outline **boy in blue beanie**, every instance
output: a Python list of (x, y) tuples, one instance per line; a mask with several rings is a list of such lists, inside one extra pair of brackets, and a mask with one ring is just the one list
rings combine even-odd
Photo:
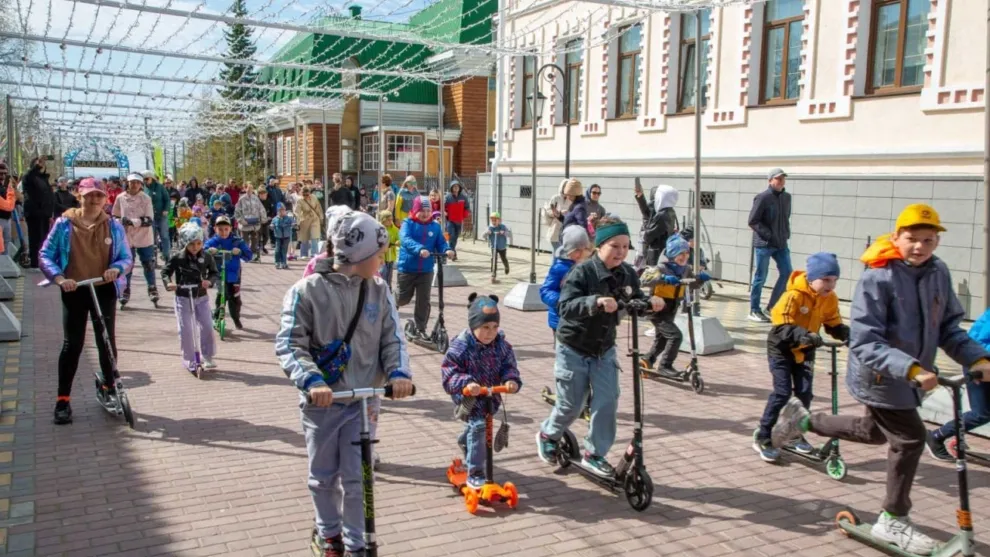
[[(779, 450), (771, 445), (771, 432), (782, 410), (793, 394), (805, 408), (809, 408), (813, 395), (813, 365), (816, 348), (824, 344), (819, 332), (822, 324), (830, 336), (842, 341), (848, 340), (849, 328), (842, 323), (835, 288), (841, 271), (835, 254), (820, 252), (809, 256), (805, 271), (794, 271), (789, 278), (786, 290), (771, 311), (772, 328), (767, 339), (768, 362), (773, 381), (773, 391), (770, 395), (758, 428), (754, 434), (753, 448), (765, 462), (775, 462), (780, 456)], [(801, 436), (793, 445), (794, 449), (803, 454), (810, 454), (814, 447)]]
[[(694, 277), (692, 269), (688, 264), (690, 253), (689, 243), (681, 236), (676, 234), (669, 237), (666, 243), (664, 254), (667, 260), (657, 266), (645, 269), (641, 277), (642, 287), (652, 289), (652, 294), (663, 299), (665, 304), (663, 310), (652, 315), (650, 319), (655, 328), (655, 340), (650, 350), (642, 360), (642, 365), (651, 370), (659, 357), (661, 369), (666, 372), (676, 373), (673, 365), (684, 336), (674, 321), (686, 286), (681, 286), (681, 279)], [(697, 277), (700, 283), (710, 280), (709, 274), (702, 272)], [(695, 283), (691, 288), (696, 288), (699, 283)]]

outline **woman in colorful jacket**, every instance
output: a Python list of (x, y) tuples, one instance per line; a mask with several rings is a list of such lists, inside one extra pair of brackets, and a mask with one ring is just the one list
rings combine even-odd
[(80, 185), (78, 190), (83, 200), (81, 207), (68, 210), (55, 223), (40, 250), (40, 268), (47, 279), (61, 288), (62, 292), (64, 340), (58, 362), (58, 386), (57, 401), (54, 412), (54, 422), (59, 425), (72, 423), (70, 393), (85, 339), (87, 321), (98, 316), (88, 289), (77, 289), (77, 281), (99, 277), (104, 279), (95, 286), (99, 308), (103, 315), (110, 347), (103, 346), (100, 335), (96, 335), (100, 366), (107, 400), (111, 401), (115, 394), (115, 377), (108, 350), (112, 350), (115, 360), (117, 353), (115, 343), (115, 314), (117, 297), (126, 289), (126, 274), (131, 271), (133, 261), (123, 226), (102, 211), (108, 199), (101, 182), (88, 177)]

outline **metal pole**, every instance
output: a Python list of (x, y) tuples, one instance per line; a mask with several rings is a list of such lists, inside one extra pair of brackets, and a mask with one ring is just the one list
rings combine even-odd
[(149, 117), (146, 116), (144, 119), (145, 135), (148, 150), (145, 154), (146, 158), (145, 163), (145, 169), (151, 169), (153, 164), (153, 158), (152, 147), (150, 139), (150, 134), (148, 124)]
[(322, 153), (323, 167), (322, 178), (324, 190), (324, 204), (329, 207), (330, 192), (328, 176), (328, 153), (327, 140), (326, 117), (326, 111), (324, 107), (322, 110)]
[[(987, 64), (984, 99), (985, 126), (984, 179), (985, 196), (984, 203), (984, 287), (983, 297), (984, 307), (990, 307), (990, 96), (986, 93), (990, 92), (990, 46), (987, 47)], [(988, 6), (987, 23), (987, 43), (990, 45), (990, 6)]]
[[(182, 149), (183, 171), (183, 175), (188, 177), (189, 171), (187, 166), (186, 151), (186, 145), (184, 140), (182, 143)], [(175, 179), (178, 180), (178, 174)]]
[(377, 117), (379, 149), (378, 174), (377, 179), (379, 187), (382, 182), (382, 177), (385, 172), (385, 137), (383, 127), (383, 96), (379, 94), (378, 101), (378, 113)]
[(14, 166), (14, 126), (12, 100), (10, 95), (6, 95), (6, 125), (7, 147), (7, 162), (10, 173), (13, 174)]
[[(697, 245), (700, 246), (701, 232), (700, 222), (701, 146), (702, 116), (702, 105), (703, 99), (702, 92), (701, 59), (704, 54), (701, 48), (702, 43), (701, 22), (702, 9), (695, 12), (696, 26), (696, 47), (694, 68), (696, 73), (695, 88), (695, 170), (694, 193), (694, 223)], [(694, 257), (693, 266), (693, 272), (696, 277), (699, 273), (700, 257)]]
[(228, 138), (224, 137), (223, 142), (223, 165), (222, 180), (225, 186), (229, 178), (229, 174), (227, 166), (228, 162)]
[(565, 136), (565, 178), (570, 178), (571, 133), (570, 94), (570, 84), (569, 79), (570, 69), (565, 60), (564, 83), (563, 91), (564, 113), (564, 118), (566, 127)]
[(437, 84), (438, 88), (438, 131), (439, 161), (438, 178), (441, 201), (441, 218), (440, 223), (442, 232), (446, 231), (444, 211), (443, 212), (442, 205), (445, 198), (445, 190), (444, 183), (445, 179), (444, 164), (444, 123), (443, 119), (444, 115), (443, 88), (442, 82)]
[[(530, 284), (536, 284), (536, 252), (537, 218), (536, 188), (537, 180), (537, 139), (538, 117), (537, 111), (539, 92), (539, 78), (541, 71), (538, 71), (535, 79), (532, 102), (532, 154), (531, 167), (532, 179), (531, 202), (531, 249), (530, 257), (531, 261), (530, 270)], [(534, 56), (534, 68), (539, 60)]]
[[(498, 174), (499, 161), (503, 158), (503, 147), (504, 127), (506, 114), (504, 107), (505, 57), (500, 55), (496, 60), (496, 145), (495, 156), (491, 167), (489, 199), (490, 203), (494, 205), (495, 201), (496, 182)], [(505, 16), (508, 12), (506, 8), (506, 0), (498, 0), (499, 7), (496, 34), (496, 38), (498, 49), (504, 45), (504, 29), (507, 23)]]

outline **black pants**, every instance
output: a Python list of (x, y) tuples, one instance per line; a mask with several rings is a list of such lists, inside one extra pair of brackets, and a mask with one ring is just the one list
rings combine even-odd
[[(64, 340), (58, 363), (58, 396), (69, 396), (85, 341), (87, 318), (92, 319), (101, 371), (107, 385), (112, 385), (115, 378), (113, 365), (108, 355), (101, 331), (103, 325), (97, 317), (89, 288), (85, 287), (72, 292), (62, 292), (61, 296), (63, 304), (63, 330)], [(116, 361), (117, 351), (115, 341), (115, 315), (117, 295), (115, 285), (111, 283), (96, 287), (96, 293), (106, 326), (106, 330), (112, 348), (114, 361)]]
[(920, 459), (925, 449), (927, 430), (917, 410), (897, 410), (877, 408), (866, 406), (864, 416), (858, 417), (841, 415), (813, 414), (810, 419), (810, 431), (823, 436), (873, 445), (889, 444), (887, 462), (886, 495), (882, 509), (897, 517), (908, 516), (912, 506), (910, 494)]
[[(240, 282), (232, 283), (228, 282), (225, 286), (226, 292), (225, 291), (227, 305), (230, 316), (236, 326), (240, 326), (241, 308), (242, 303), (240, 296)], [(215, 309), (220, 309), (221, 295), (219, 289), (215, 299)]]
[(27, 217), (26, 220), (28, 231), (28, 235), (30, 262), (30, 267), (35, 268), (39, 267), (39, 251), (48, 234), (50, 226), (50, 219), (47, 217)]
[(677, 312), (671, 312), (668, 318), (663, 318), (652, 321), (655, 327), (655, 338), (652, 347), (645, 357), (652, 367), (659, 357), (661, 367), (672, 367), (683, 339), (683, 335), (674, 321)]
[[(495, 251), (501, 259), (504, 267), (504, 273), (509, 275), (509, 264), (507, 258), (507, 249), (496, 249)], [(494, 273), (496, 269), (497, 264), (497, 260), (493, 257), (491, 262), (492, 266), (492, 272)]]
[(768, 355), (769, 369), (772, 375), (773, 391), (770, 395), (760, 422), (759, 439), (770, 439), (772, 428), (777, 422), (781, 411), (793, 395), (801, 401), (805, 408), (809, 408), (813, 397), (813, 383), (812, 362), (798, 363), (778, 356)]

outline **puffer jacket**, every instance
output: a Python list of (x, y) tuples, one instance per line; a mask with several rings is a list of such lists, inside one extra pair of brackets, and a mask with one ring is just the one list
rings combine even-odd
[(667, 241), (678, 229), (678, 223), (675, 207), (679, 197), (679, 191), (669, 185), (659, 185), (655, 190), (651, 191), (651, 205), (646, 212), (642, 210), (642, 198), (637, 198), (646, 222), (643, 228), (643, 241), (646, 248), (645, 263), (651, 266), (658, 263), (663, 252)]
[(267, 212), (259, 197), (253, 193), (251, 194), (242, 196), (238, 202), (235, 209), (235, 218), (241, 231), (248, 232), (259, 230), (262, 224), (268, 220)]
[[(235, 284), (240, 282), (241, 260), (248, 261), (252, 259), (253, 255), (248, 245), (238, 236), (231, 235), (224, 239), (218, 235), (214, 235), (204, 243), (203, 250), (213, 249), (230, 251), (236, 248), (240, 249), (240, 254), (237, 256), (229, 255), (226, 261), (225, 282)], [(223, 261), (220, 253), (215, 256), (218, 260), (217, 267), (222, 269)]]
[(400, 230), (400, 245), (397, 268), (400, 273), (434, 273), (434, 260), (432, 256), (424, 258), (420, 255), (421, 250), (426, 249), (432, 254), (439, 253), (444, 253), (450, 249), (438, 222), (432, 221), (424, 223), (419, 222), (412, 218), (407, 218), (403, 223)]
[(548, 307), (547, 319), (548, 325), (552, 330), (556, 331), (559, 322), (558, 303), (564, 278), (575, 264), (571, 259), (558, 257), (554, 259), (550, 268), (540, 289), (540, 293), (541, 301)]
[(666, 305), (660, 312), (653, 313), (650, 318), (651, 322), (669, 321), (673, 319), (677, 312), (680, 305), (680, 301), (684, 298), (686, 285), (679, 284), (671, 285), (664, 281), (664, 276), (673, 276), (679, 279), (688, 279), (694, 277), (692, 267), (678, 265), (672, 261), (666, 261), (654, 266), (647, 267), (640, 277), (642, 288), (663, 299)]
[[(191, 255), (186, 249), (182, 249), (180, 252), (170, 258), (161, 272), (162, 284), (167, 288), (173, 279), (178, 286), (201, 285), (195, 291), (194, 297), (199, 298), (207, 295), (207, 290), (201, 286), (203, 280), (209, 281), (211, 287), (216, 287), (219, 276), (216, 263), (214, 257), (203, 249), (195, 256)], [(188, 291), (176, 291), (176, 297), (189, 296)]]
[(818, 333), (823, 324), (830, 336), (842, 341), (848, 340), (849, 328), (842, 324), (838, 297), (834, 291), (825, 296), (821, 296), (810, 288), (805, 271), (794, 271), (789, 278), (786, 290), (771, 311), (771, 322), (773, 326), (768, 336), (767, 343), (768, 355), (781, 358), (798, 363), (814, 360), (816, 348), (804, 342), (808, 333)]
[[(58, 218), (45, 240), (39, 252), (39, 265), (42, 272), (49, 281), (53, 281), (57, 276), (64, 275), (64, 270), (68, 266), (70, 254), (72, 224), (69, 217), (82, 209), (72, 209), (63, 216)], [(127, 242), (123, 226), (118, 222), (111, 219), (109, 224), (111, 236), (110, 267), (118, 269), (120, 273), (115, 283), (118, 296), (123, 293), (127, 285), (126, 274), (131, 271), (133, 264), (130, 247)]]
[[(505, 338), (504, 331), (499, 331), (495, 339), (489, 344), (485, 345), (478, 341), (469, 329), (464, 329), (451, 343), (441, 365), (442, 385), (446, 393), (451, 395), (454, 404), (460, 404), (463, 398), (463, 390), (469, 383), (476, 383), (481, 386), (490, 387), (502, 385), (509, 381), (513, 381), (522, 386), (516, 359), (511, 345)], [(470, 413), (471, 417), (484, 418), (487, 405), (475, 404)], [(501, 404), (501, 396), (496, 393), (493, 397), (493, 412), (498, 410)]]
[(963, 367), (967, 367), (990, 355), (980, 343), (970, 338), (960, 325), (965, 313), (952, 287), (951, 275), (945, 263), (934, 256), (923, 265), (913, 266), (902, 260), (890, 237), (879, 238), (860, 259), (870, 267), (864, 271), (856, 287), (851, 308), (847, 386), (853, 397), (863, 404), (879, 408), (908, 410), (920, 407), (922, 396), (909, 380), (922, 370), (933, 370), (938, 347)]

